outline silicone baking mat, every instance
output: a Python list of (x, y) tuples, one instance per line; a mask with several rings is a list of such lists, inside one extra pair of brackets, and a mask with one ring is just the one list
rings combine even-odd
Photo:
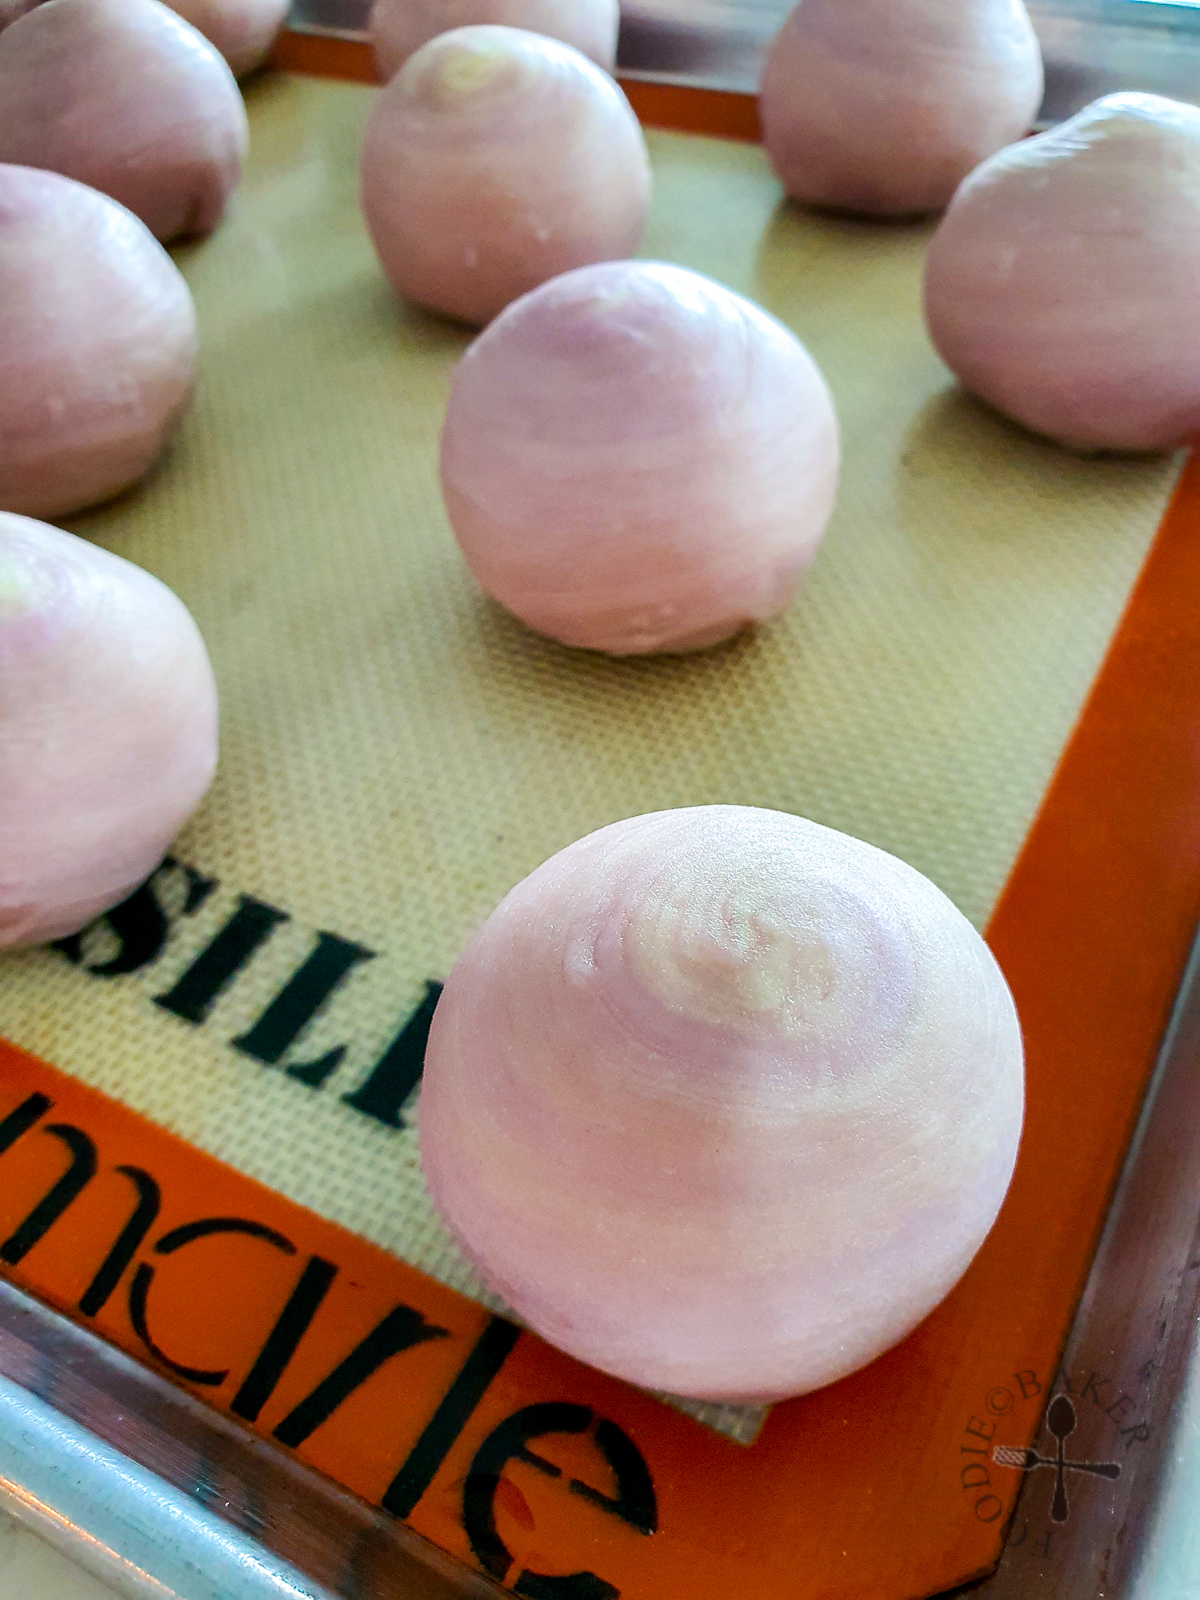
[[(1034, 1331), (994, 1296), (999, 1245), (915, 1339), (849, 1383), (777, 1410), (757, 1446), (758, 1414), (699, 1407), (700, 1418), (737, 1445), (522, 1338), (471, 1304), (491, 1304), (430, 1211), (417, 1166), (420, 1056), (438, 986), (468, 935), (514, 882), (567, 842), (622, 815), (718, 800), (794, 810), (891, 850), (928, 874), (983, 928), (1011, 871), (1169, 500), (1177, 462), (1077, 458), (1024, 434), (960, 394), (929, 348), (918, 310), (925, 227), (860, 225), (786, 208), (757, 147), (659, 130), (649, 133), (658, 189), (645, 254), (698, 268), (758, 300), (804, 337), (829, 378), (842, 420), (845, 461), (839, 509), (801, 598), (785, 618), (701, 657), (618, 662), (560, 648), (530, 634), (476, 592), (455, 550), (436, 492), (436, 441), (449, 373), (469, 335), (396, 300), (381, 278), (357, 210), (357, 154), (371, 90), (278, 73), (251, 87), (252, 161), (229, 217), (214, 239), (178, 253), (201, 311), (203, 376), (195, 408), (160, 471), (138, 492), (69, 526), (162, 576), (191, 606), (212, 651), (224, 707), (222, 767), (214, 790), (151, 885), (79, 939), (0, 963), (0, 1034), (142, 1118), (130, 1120), (14, 1054), (0, 1147), (13, 1145), (4, 1200), (16, 1227), (0, 1256), (39, 1290), (96, 1318), (97, 1325), (525, 1594), (705, 1594), (762, 1593), (819, 1549), (825, 1564), (803, 1593), (926, 1593), (986, 1568), (1017, 1482), (963, 1485), (958, 1434), (986, 1393), (1008, 1393), (1026, 1436), (1087, 1260), (1148, 1062), (1138, 1057), (1067, 1181), (1071, 1224), (1038, 1240), (1043, 1278), (1067, 1271)], [(150, 1224), (89, 1279), (63, 1214), (92, 1174), (73, 1165), (33, 1225), (28, 1219), (66, 1136), (37, 1143), (50, 1102), (78, 1106), (143, 1176), (175, 1176), (177, 1224), (153, 1248), (164, 1255), (209, 1236), (191, 1227), (207, 1191), (215, 1219), (255, 1214), (280, 1237), (316, 1240), (287, 1307), (299, 1306), (271, 1352), (228, 1299), (198, 1308), (196, 1284), (133, 1259)], [(302, 1400), (337, 1341), (312, 1321), (339, 1261), (411, 1290), (415, 1275), (386, 1277), (388, 1256), (443, 1284), (391, 1328), (348, 1390), (343, 1360)], [(596, 1526), (579, 1533), (579, 1497), (529, 1511), (544, 1485), (514, 1489), (505, 1461), (530, 1463), (527, 1440), (546, 1434), (615, 1477), (589, 1493)], [(857, 1406), (878, 1414), (900, 1372), (909, 1465), (839, 1478), (835, 1459)], [(886, 1502), (925, 1474), (929, 1537), (860, 1572), (863, 1517), (883, 1541), (901, 1511)], [(447, 1475), (505, 1384), (560, 1410), (477, 1438), (472, 1472)], [(468, 1368), (483, 1387), (428, 1474), (395, 1475), (439, 1428)], [(380, 1435), (367, 1412), (335, 1412), (353, 1389), (360, 1406), (410, 1348), (408, 1389)], [(226, 1349), (232, 1326), (265, 1390), (253, 1410)], [(590, 1587), (565, 1588), (582, 1541), (608, 1563)], [(492, 1483), (483, 1522), (465, 1515), (464, 1483)], [(720, 1494), (758, 1507), (750, 1522), (708, 1515)], [(806, 1441), (779, 1477), (781, 1440)]]

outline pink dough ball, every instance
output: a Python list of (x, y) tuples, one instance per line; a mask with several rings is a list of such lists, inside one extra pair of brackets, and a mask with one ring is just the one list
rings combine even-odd
[(1042, 100), (1043, 72), (1040, 48), (1022, 0), (800, 0), (768, 50), (761, 91), (764, 144), (788, 195), (803, 201), (863, 214), (910, 215), (941, 209), (949, 202), (958, 184), (980, 161), (1027, 132)]
[(1004, 978), (982, 939), (933, 883), (885, 852), (791, 814), (717, 805), (642, 816), (604, 828), (555, 855), (508, 894), (457, 962), (434, 1014), (419, 1108), (421, 1158), (436, 1207), (491, 1286), (536, 1332), (574, 1356), (637, 1385), (725, 1402), (763, 1402), (824, 1386), (866, 1364), (903, 1337), (943, 1299), (970, 1263), (996, 1218), (1013, 1170), (1022, 1122), (1024, 1061), (1017, 1015)]
[(839, 455), (837, 422), (828, 389), (815, 363), (790, 331), (750, 302), (691, 270), (657, 263), (621, 262), (586, 268), (555, 279), (514, 304), (473, 343), (454, 371), (442, 442), (442, 485), (451, 526), (472, 572), (486, 591), (535, 629), (567, 644), (623, 655), (704, 648), (786, 608), (817, 549), (836, 495)]
[(157, 458), (190, 401), (197, 342), (195, 309), (188, 287), (168, 255), (136, 217), (96, 191), (50, 171), (0, 166), (0, 304), (5, 307), (6, 335), (0, 346), (0, 509), (36, 516), (62, 516), (113, 496), (141, 478)]
[(170, 0), (170, 7), (206, 38), (223, 56), (236, 77), (243, 77), (264, 64), (287, 15), (290, 0)]
[(0, 162), (50, 169), (100, 190), (133, 211), (161, 241), (209, 233), (216, 226), (239, 176), (248, 138), (245, 111), (233, 75), (220, 55), (198, 32), (158, 0), (47, 0), (0, 33)]
[(217, 696), (205, 647), (187, 610), (168, 588), (133, 564), (66, 533), (20, 516), (0, 513), (0, 947), (38, 943), (73, 933), (125, 897), (149, 875), (212, 781), (217, 755)]
[(44, 1), (42, 0), (0, 0), (0, 31)]
[[(290, 0), (170, 0), (170, 8), (204, 36), (224, 57), (236, 76), (244, 76), (263, 64), (287, 15)], [(11, 22), (48, 0), (0, 0), (0, 31)]]
[(488, 24), (520, 28), (553, 38), (580, 51), (604, 70), (611, 73), (615, 65), (619, 17), (618, 0), (376, 0), (370, 16), (371, 42), (380, 79), (389, 82), (414, 52), (439, 34), (466, 26)]
[(380, 95), (366, 133), (361, 188), (366, 218), (384, 269), (398, 292), (436, 311), (476, 325), (485, 323), (520, 295), (569, 268), (633, 254), (643, 235), (652, 179), (643, 134), (627, 100), (612, 79), (568, 45), (516, 28), (477, 26), (442, 34), (418, 50)]
[(1080, 450), (1163, 451), (1200, 438), (1200, 324), (1196, 316), (1200, 278), (1200, 108), (1148, 94), (1122, 93), (1101, 98), (1055, 129), (997, 154), (963, 183), (929, 247), (925, 284), (926, 317), (935, 348), (965, 386), (1021, 424)]

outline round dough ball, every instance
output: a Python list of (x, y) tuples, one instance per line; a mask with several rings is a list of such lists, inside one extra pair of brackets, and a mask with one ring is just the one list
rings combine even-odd
[(963, 384), (1015, 421), (1079, 450), (1164, 451), (1200, 438), (1200, 325), (1195, 314), (1200, 280), (1200, 109), (1155, 95), (1124, 93), (1101, 98), (1050, 132), (1001, 152), (971, 175), (956, 195), (928, 250), (925, 283), (925, 314), (935, 347)]
[(904, 216), (939, 210), (949, 202), (959, 182), (984, 158), (1027, 132), (1043, 98), (1043, 66), (1038, 42), (1022, 0), (800, 0), (769, 48), (762, 78), (761, 109), (767, 153), (788, 194), (799, 200), (861, 214)]
[(38, 943), (72, 934), (132, 892), (150, 874), (211, 783), (217, 756), (217, 697), (205, 647), (187, 610), (171, 591), (137, 566), (67, 533), (26, 518), (0, 513), (0, 947)]
[(126, 205), (162, 241), (212, 232), (239, 177), (248, 139), (245, 111), (233, 75), (220, 55), (199, 33), (158, 0), (46, 0), (0, 34), (0, 163), (48, 168), (85, 183)]
[(611, 73), (615, 66), (619, 16), (618, 0), (376, 0), (370, 16), (370, 34), (377, 70), (382, 81), (389, 81), (417, 49), (441, 33), (469, 25), (493, 24), (526, 29), (555, 39), (580, 51), (604, 70)]
[(35, 7), (43, 2), (43, 0), (0, 0), (0, 31)]
[[(245, 76), (263, 64), (287, 15), (290, 0), (170, 0), (170, 9), (196, 29), (222, 54), (237, 77)], [(0, 32), (8, 24), (47, 0), (0, 0)]]
[(244, 77), (264, 64), (287, 15), (290, 0), (170, 0), (170, 7), (203, 35), (223, 56), (237, 78)]
[(362, 171), (365, 215), (385, 272), (398, 292), (434, 310), (475, 325), (486, 323), (511, 301), (557, 274), (588, 263), (631, 255), (641, 243), (652, 181), (644, 138), (628, 102), (614, 81), (571, 47), (520, 29), (479, 25), (442, 34), (418, 50), (381, 94), (367, 128)]
[(1005, 981), (981, 937), (930, 881), (885, 852), (790, 814), (719, 805), (653, 814), (608, 826), (555, 855), (508, 894), (458, 960), (433, 1015), (418, 1115), (422, 1162), (436, 1207), (490, 1285), (534, 1330), (575, 1357), (640, 1386), (724, 1402), (765, 1402), (826, 1385), (868, 1363), (911, 1331), (958, 1282), (994, 1222), (1013, 1170), (1022, 1121), (1023, 1059), (1018, 1019)]
[(442, 484), (449, 522), (480, 586), (530, 626), (564, 643), (622, 655), (706, 648), (787, 607), (820, 541), (837, 492), (839, 436), (832, 401), (818, 367), (791, 332), (755, 305), (703, 276), (669, 264), (625, 261), (590, 267), (559, 277), (515, 303), (475, 341), (454, 371), (442, 440)]
[(166, 253), (137, 218), (98, 192), (52, 172), (0, 166), (0, 299), (9, 329), (0, 349), (0, 509), (41, 517), (65, 515), (113, 496), (141, 478), (159, 455), (190, 401), (197, 344), (195, 307), (185, 281)]

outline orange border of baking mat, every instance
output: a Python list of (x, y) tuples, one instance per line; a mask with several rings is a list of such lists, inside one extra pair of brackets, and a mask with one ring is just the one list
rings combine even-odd
[[(998, 1223), (960, 1285), (913, 1335), (870, 1367), (831, 1388), (775, 1407), (754, 1447), (742, 1448), (646, 1395), (580, 1365), (339, 1227), (308, 1212), (3, 1041), (0, 1045), (0, 1259), (12, 1278), (434, 1540), (534, 1600), (779, 1600), (907, 1600), (957, 1585), (994, 1563), (1021, 1477), (992, 1463), (991, 1446), (1032, 1440), (1167, 1018), (1200, 908), (1200, 462), (1186, 468), (1087, 702), (986, 932), (1016, 995), (1026, 1037), (1029, 1085), (1027, 1125), (1014, 1181)], [(1105, 1411), (1127, 1450), (1144, 1442), (1135, 1377)]]
[[(760, 130), (756, 96), (620, 77), (620, 83), (643, 124), (749, 142), (759, 142)], [(362, 41), (287, 31), (278, 40), (270, 60), (277, 69), (370, 84), (378, 83), (370, 47)]]
[[(438, 1544), (531, 1595), (703, 1600), (926, 1596), (983, 1571), (994, 1561), (1020, 1476), (987, 1466), (992, 1441), (1021, 1445), (1032, 1437), (1164, 1026), (1200, 908), (1200, 482), (1200, 462), (1188, 465), (1095, 685), (987, 931), (1024, 1019), (1029, 1069), (1028, 1121), (1017, 1172), (1000, 1219), (969, 1272), (943, 1305), (904, 1343), (850, 1380), (775, 1408), (757, 1444), (746, 1451), (637, 1391), (588, 1370), (349, 1233), (274, 1194), (110, 1100), (0, 1040), (0, 1256), (14, 1280), (280, 1442), (369, 1501), (384, 1504)], [(1141, 1441), (1135, 1384), (1108, 1407), (1128, 1446)], [(540, 1587), (529, 1580), (541, 1573), (596, 1576), (590, 1587)]]

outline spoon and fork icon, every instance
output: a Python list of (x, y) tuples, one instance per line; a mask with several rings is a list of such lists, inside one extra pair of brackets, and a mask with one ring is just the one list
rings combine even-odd
[(1002, 1446), (993, 1446), (992, 1459), (997, 1464), (1029, 1473), (1043, 1467), (1055, 1469), (1056, 1479), (1050, 1516), (1055, 1523), (1065, 1523), (1069, 1515), (1066, 1474), (1070, 1472), (1080, 1472), (1115, 1480), (1122, 1472), (1121, 1464), (1116, 1462), (1093, 1463), (1068, 1460), (1065, 1456), (1065, 1442), (1078, 1426), (1077, 1410), (1068, 1396), (1060, 1394), (1052, 1401), (1044, 1423), (1056, 1442), (1056, 1455), (1045, 1457), (1033, 1449)]

